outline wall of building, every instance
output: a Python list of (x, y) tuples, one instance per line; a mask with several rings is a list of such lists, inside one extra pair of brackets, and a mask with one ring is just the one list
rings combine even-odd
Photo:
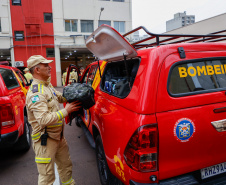
[(182, 27), (182, 21), (181, 17), (176, 17), (178, 18), (175, 18), (166, 22), (166, 31), (176, 29)]
[(178, 13), (174, 14), (174, 19), (172, 19), (168, 21), (166, 21), (166, 30), (167, 32), (181, 27), (192, 24), (195, 22), (195, 15), (186, 15), (186, 11), (182, 13)]
[(14, 59), (14, 56), (13, 49), (11, 50), (12, 41), (12, 37), (11, 20), (10, 9), (9, 0), (1, 0), (0, 3), (0, 27), (1, 25), (0, 34), (0, 60), (8, 60), (10, 61)]
[[(41, 55), (46, 58), (54, 61), (50, 64), (52, 68), (51, 75), (51, 83), (56, 87), (56, 76), (55, 57), (48, 57), (46, 53), (46, 48), (54, 48), (54, 40), (53, 23), (48, 23), (44, 21), (44, 13), (52, 13), (52, 0), (25, 0), (21, 1), (21, 5), (14, 5), (10, 2), (11, 15), (12, 25), (13, 43), (14, 47), (15, 63), (19, 61), (23, 62), (25, 68), (27, 65), (27, 60), (30, 56), (35, 55)], [(24, 35), (24, 39), (18, 42), (15, 37), (15, 33), (21, 30)]]

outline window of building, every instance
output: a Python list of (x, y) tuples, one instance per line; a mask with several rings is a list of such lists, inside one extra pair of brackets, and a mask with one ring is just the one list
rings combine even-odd
[(124, 0), (114, 0), (112, 1), (119, 2), (124, 2)]
[(12, 0), (12, 5), (16, 5), (21, 6), (21, 0)]
[(93, 24), (93, 20), (81, 20), (81, 32), (93, 32), (94, 30)]
[(46, 48), (46, 56), (49, 57), (55, 57), (55, 55), (54, 48)]
[(44, 13), (44, 22), (47, 23), (52, 23), (53, 22), (52, 13)]
[(65, 31), (73, 32), (77, 32), (77, 20), (65, 20)]
[(98, 25), (101, 26), (103, 24), (105, 24), (111, 26), (111, 21), (101, 20), (100, 20)]
[(0, 33), (1, 31), (1, 18), (0, 20)]
[(15, 37), (15, 41), (24, 41), (24, 31), (15, 31), (14, 33)]
[(221, 58), (223, 59), (203, 59), (195, 61), (192, 61), (182, 62), (173, 66), (170, 73), (168, 87), (168, 91), (169, 91), (171, 95), (180, 96), (197, 93), (203, 93), (203, 91), (207, 92), (212, 91), (221, 90), (226, 88), (226, 77), (224, 69), (224, 67), (226, 64), (226, 58)]
[(117, 31), (121, 33), (125, 33), (125, 22), (121, 21), (114, 21), (114, 27)]

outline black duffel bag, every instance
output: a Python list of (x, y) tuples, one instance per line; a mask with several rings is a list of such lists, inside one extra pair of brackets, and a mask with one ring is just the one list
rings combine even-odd
[(94, 94), (94, 89), (90, 86), (86, 84), (74, 83), (71, 84), (71, 85), (64, 87), (63, 91), (63, 95), (67, 100), (70, 103), (76, 101), (78, 101), (82, 103), (82, 107), (85, 109), (88, 109), (94, 105), (95, 105)]

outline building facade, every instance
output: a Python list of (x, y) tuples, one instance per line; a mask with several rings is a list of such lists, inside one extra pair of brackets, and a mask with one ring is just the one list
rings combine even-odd
[(11, 17), (10, 6), (8, 2), (8, 0), (1, 0), (0, 3), (0, 61), (9, 61), (14, 60), (14, 51), (12, 47), (11, 48), (13, 40), (12, 37), (12, 32)]
[(0, 0), (0, 61), (8, 60), (12, 66), (16, 66), (22, 70), (27, 66), (27, 59), (32, 55), (40, 54), (49, 59), (55, 61), (51, 63), (52, 71), (52, 76), (51, 81), (54, 86), (62, 86), (61, 77), (63, 72), (70, 63), (74, 64), (79, 67), (84, 67), (94, 60), (94, 56), (88, 51), (85, 45), (85, 40), (96, 28), (102, 24), (107, 24), (113, 27), (122, 34), (132, 30), (132, 0), (50, 0)]
[[(71, 63), (72, 63), (79, 67), (83, 66), (84, 67), (91, 62), (94, 61), (94, 56), (87, 49), (85, 45), (85, 39), (99, 26), (103, 24), (109, 25), (113, 27), (122, 34), (127, 32), (132, 29), (132, 0), (68, 0), (53, 0), (53, 17), (55, 40), (55, 52), (57, 76), (61, 75), (63, 70)], [(62, 80), (58, 78), (57, 81), (57, 85), (59, 86)]]
[(172, 30), (173, 31), (164, 32), (167, 34), (208, 34), (218, 32), (222, 32), (219, 34), (226, 34), (226, 13), (225, 13), (200, 21), (195, 23), (188, 26), (187, 26)]
[(186, 15), (186, 12), (182, 12), (184, 13), (180, 13), (174, 14), (174, 19), (172, 19), (166, 22), (166, 31), (169, 31), (182, 27), (195, 23), (195, 15)]

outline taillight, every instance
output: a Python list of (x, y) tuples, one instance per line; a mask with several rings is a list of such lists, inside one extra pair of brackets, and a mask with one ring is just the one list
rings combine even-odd
[(124, 154), (124, 157), (127, 164), (129, 166), (134, 170), (143, 172), (156, 171), (157, 169), (157, 163), (158, 137), (157, 124), (153, 124), (151, 125), (147, 125), (139, 127), (132, 136), (126, 147)]
[(0, 105), (0, 121), (2, 128), (4, 128), (9, 127), (14, 125), (14, 119), (12, 105), (10, 104), (3, 104), (5, 105)]

